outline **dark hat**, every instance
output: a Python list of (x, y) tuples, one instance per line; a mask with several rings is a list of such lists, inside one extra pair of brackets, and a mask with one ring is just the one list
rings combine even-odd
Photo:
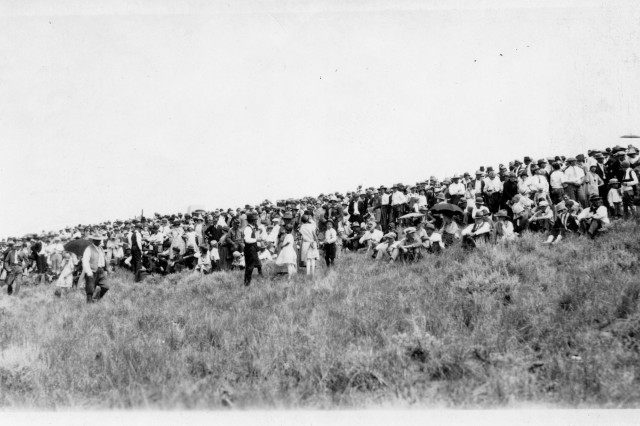
[(495, 171), (494, 170), (492, 166), (488, 166), (490, 167), (487, 167), (486, 171), (489, 172)]
[(603, 159), (605, 158), (603, 154), (600, 152), (596, 152), (598, 153), (595, 153), (593, 157), (596, 159)]
[(484, 201), (482, 197), (476, 197), (475, 199), (475, 203), (478, 204), (484, 204)]
[(482, 210), (478, 210), (478, 212), (477, 210), (474, 216), (474, 219), (483, 218), (484, 216), (484, 212)]
[(527, 161), (531, 161), (531, 157), (527, 156), (525, 156), (524, 159), (525, 163)]
[(530, 167), (530, 169), (532, 172), (539, 169), (540, 168), (537, 164), (533, 163)]
[(595, 195), (591, 195), (589, 199), (591, 201), (595, 201), (602, 200), (602, 197), (599, 196), (594, 194)]
[(501, 210), (500, 210), (494, 215), (497, 217), (508, 217), (507, 211), (503, 209)]
[(583, 154), (579, 154), (577, 155), (576, 156), (576, 160), (584, 161), (584, 157), (585, 158)]
[(547, 160), (544, 158), (542, 158), (538, 160), (538, 164), (542, 164), (547, 163)]

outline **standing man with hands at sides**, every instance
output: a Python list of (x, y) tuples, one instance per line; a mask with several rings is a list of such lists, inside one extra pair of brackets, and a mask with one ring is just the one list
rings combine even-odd
[(131, 249), (131, 257), (132, 255), (131, 264), (134, 275), (134, 279), (137, 283), (140, 281), (138, 272), (140, 268), (142, 260), (142, 236), (140, 232), (142, 225), (136, 222), (135, 226), (128, 235), (128, 242)]
[[(92, 303), (102, 298), (108, 291), (109, 287), (106, 281), (107, 276), (106, 267), (106, 257), (101, 245), (103, 238), (101, 235), (94, 234), (89, 236), (91, 244), (86, 247), (82, 259), (82, 265), (85, 276), (85, 288), (87, 299), (87, 303)], [(96, 287), (100, 287), (100, 291), (96, 293)]]
[(259, 231), (257, 225), (258, 218), (256, 214), (250, 213), (247, 217), (247, 221), (248, 223), (243, 232), (244, 247), (245, 267), (244, 285), (249, 286), (251, 282), (253, 269), (257, 267), (259, 275), (262, 275), (261, 263), (259, 259), (257, 249), (258, 235)]
[(3, 263), (3, 267), (7, 272), (7, 276), (5, 282), (0, 283), (0, 287), (7, 283), (7, 294), (16, 296), (18, 295), (23, 278), (23, 271), (24, 265), (28, 263), (28, 256), (23, 253), (19, 248), (15, 247), (15, 243), (12, 239), (7, 241), (8, 249), (4, 254)]

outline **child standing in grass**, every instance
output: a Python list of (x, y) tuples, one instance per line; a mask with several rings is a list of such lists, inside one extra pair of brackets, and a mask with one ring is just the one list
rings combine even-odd
[(325, 260), (328, 267), (332, 266), (334, 264), (337, 250), (336, 244), (337, 242), (337, 235), (335, 229), (333, 229), (333, 221), (330, 220), (326, 222), (325, 242), (324, 244)]
[(618, 218), (622, 216), (622, 208), (621, 210), (622, 202), (622, 198), (619, 187), (619, 182), (617, 178), (612, 178), (609, 182), (609, 186), (610, 188), (607, 196), (608, 204), (609, 202), (610, 216), (613, 218)]
[(281, 266), (286, 265), (287, 267), (288, 276), (291, 277), (296, 274), (297, 257), (295, 248), (295, 244), (293, 236), (293, 228), (290, 224), (285, 227), (286, 233), (285, 237), (281, 244), (281, 249), (279, 254), (276, 260), (276, 265)]
[(308, 215), (302, 215), (302, 225), (300, 228), (300, 233), (302, 237), (302, 244), (301, 257), (305, 259), (307, 275), (314, 275), (315, 271), (316, 261), (319, 257), (318, 242), (316, 231), (316, 226), (310, 222)]

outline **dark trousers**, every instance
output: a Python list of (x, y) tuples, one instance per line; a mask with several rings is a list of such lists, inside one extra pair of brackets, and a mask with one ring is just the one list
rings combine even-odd
[(331, 243), (329, 244), (325, 244), (324, 248), (325, 254), (325, 261), (327, 266), (331, 266), (335, 264), (334, 263), (336, 255), (337, 248), (336, 247), (336, 243)]
[(391, 214), (391, 206), (389, 205), (385, 205), (381, 206), (381, 225), (384, 232), (386, 232), (388, 228), (389, 223)]
[(132, 258), (131, 260), (131, 264), (134, 274), (138, 275), (137, 274), (139, 270), (141, 265), (142, 255), (141, 251), (139, 249), (135, 248), (136, 249), (132, 249), (131, 254)]
[[(91, 277), (85, 275), (85, 289), (87, 297), (87, 303), (91, 303), (102, 298), (106, 293), (110, 289), (106, 281), (106, 274), (103, 268), (98, 268)], [(94, 295), (96, 287), (100, 287), (100, 292)]]
[(487, 195), (487, 206), (492, 214), (494, 214), (498, 212), (500, 205), (501, 195), (502, 194), (498, 192), (494, 192), (492, 193)]
[(5, 283), (8, 285), (7, 290), (7, 295), (17, 295), (19, 292), (23, 278), (23, 273), (22, 268), (17, 267), (17, 268), (8, 271)]
[(257, 268), (260, 275), (262, 276), (261, 263), (258, 257), (257, 248), (257, 244), (245, 244), (244, 251), (245, 260), (245, 264), (244, 285), (249, 286), (251, 282), (253, 270), (255, 268)]
[(392, 214), (390, 219), (390, 223), (392, 223), (396, 222), (399, 218), (400, 217), (404, 215), (404, 208), (405, 204), (400, 204), (402, 205), (396, 205), (392, 206)]
[(564, 193), (564, 188), (552, 188), (550, 192), (550, 197), (552, 201), (553, 204), (558, 204), (563, 198), (565, 191)]
[(594, 239), (596, 234), (598, 230), (602, 228), (602, 223), (600, 220), (594, 219), (588, 219), (590, 220), (585, 220), (581, 222), (581, 224), (582, 232), (586, 233), (590, 238)]

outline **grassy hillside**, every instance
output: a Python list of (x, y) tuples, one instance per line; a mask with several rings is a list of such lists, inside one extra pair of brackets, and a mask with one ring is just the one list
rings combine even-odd
[(242, 286), (241, 273), (220, 273), (205, 277), (177, 275), (134, 284), (126, 273), (112, 276), (112, 289), (103, 302), (88, 307), (80, 291), (55, 299), (52, 287), (25, 287), (17, 299), (0, 295), (0, 407), (169, 407), (190, 408), (261, 407), (470, 406), (508, 406), (527, 402), (564, 406), (640, 407), (640, 314), (638, 310), (640, 235), (637, 223), (627, 221), (594, 242), (584, 239), (565, 240), (559, 247), (544, 246), (540, 235), (528, 235), (509, 245), (483, 246), (470, 255), (455, 248), (411, 266), (378, 264), (363, 255), (344, 255), (327, 275), (323, 269), (313, 282), (300, 275), (292, 283), (281, 277), (257, 279), (249, 289)]

